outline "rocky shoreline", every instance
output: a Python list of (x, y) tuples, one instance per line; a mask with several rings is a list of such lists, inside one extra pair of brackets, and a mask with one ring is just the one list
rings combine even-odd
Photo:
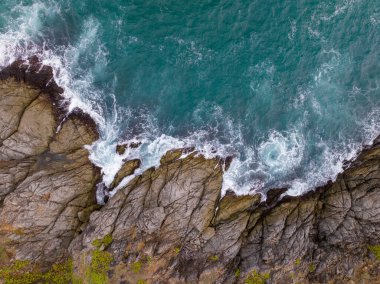
[[(69, 115), (61, 96), (63, 91), (54, 81), (51, 68), (40, 64), (37, 58), (31, 58), (29, 62), (17, 61), (0, 72), (0, 283), (288, 283), (380, 283), (380, 143), (377, 138), (372, 146), (366, 148), (336, 180), (302, 196), (279, 198), (283, 190), (271, 190), (266, 201), (262, 203), (260, 195), (236, 196), (231, 192), (222, 197), (223, 163), (217, 158), (209, 160), (193, 152), (181, 160), (182, 149), (169, 151), (162, 159), (159, 167), (146, 170), (123, 187), (103, 206), (96, 205), (95, 189), (100, 179), (100, 170), (89, 161), (85, 147), (98, 139), (97, 127), (90, 117), (77, 109)], [(139, 161), (128, 161), (113, 183), (116, 187), (121, 178), (132, 173), (139, 165)]]

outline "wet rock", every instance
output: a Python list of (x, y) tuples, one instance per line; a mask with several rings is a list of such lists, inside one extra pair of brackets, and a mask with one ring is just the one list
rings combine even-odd
[(119, 155), (123, 155), (125, 152), (127, 148), (135, 149), (139, 147), (142, 143), (140, 142), (132, 142), (134, 141), (130, 142), (126, 144), (121, 144), (117, 145), (116, 150), (116, 151)]
[(107, 187), (103, 181), (102, 181), (96, 184), (96, 195), (97, 203), (103, 205), (108, 202), (109, 198), (109, 188)]
[(125, 153), (126, 149), (128, 146), (127, 144), (123, 144), (121, 145), (117, 145), (116, 147), (116, 151), (119, 155), (123, 155)]
[(130, 148), (137, 148), (143, 143), (139, 142), (130, 142), (129, 145)]
[(134, 173), (136, 169), (140, 167), (141, 161), (138, 159), (133, 159), (135, 160), (130, 160), (125, 162), (122, 166), (121, 168), (116, 175), (110, 187), (111, 190), (118, 186), (122, 180), (126, 177), (131, 175)]
[(270, 189), (266, 194), (266, 201), (265, 201), (268, 206), (270, 206), (276, 203), (279, 199), (281, 195), (287, 191), (287, 189), (285, 188), (276, 188), (274, 189)]
[(195, 148), (193, 147), (190, 147), (186, 148), (175, 149), (168, 151), (165, 155), (161, 157), (160, 162), (161, 165), (172, 162), (180, 158), (185, 155), (192, 153), (192, 156), (196, 155), (195, 151), (194, 153)]
[(59, 95), (63, 93), (63, 89), (57, 85), (53, 78), (53, 69), (49, 66), (43, 65), (36, 55), (26, 60), (17, 60), (7, 67), (3, 68), (0, 72), (0, 80), (4, 81), (10, 78), (14, 79), (19, 82), (23, 82), (29, 84), (27, 85), (32, 86), (46, 94), (49, 94), (53, 100), (63, 100)]
[(232, 162), (234, 158), (233, 156), (227, 156), (224, 160), (224, 170), (227, 171), (229, 170), (227, 169), (229, 169)]

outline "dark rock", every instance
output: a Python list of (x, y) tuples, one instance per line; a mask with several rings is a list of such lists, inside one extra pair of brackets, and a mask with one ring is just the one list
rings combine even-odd
[(6, 67), (0, 71), (0, 80), (5, 80), (11, 78), (13, 78), (20, 82), (23, 82), (35, 87), (47, 94), (55, 96), (57, 94), (63, 94), (63, 89), (56, 84), (53, 77), (53, 69), (49, 66), (43, 65), (36, 55), (26, 60), (18, 60)]
[(125, 153), (126, 149), (128, 146), (128, 144), (124, 144), (120, 145), (117, 145), (116, 150), (116, 151), (119, 155), (123, 155)]
[(271, 189), (267, 191), (266, 196), (267, 197), (265, 202), (266, 202), (267, 205), (270, 206), (277, 202), (280, 197), (283, 193), (287, 192), (287, 188), (277, 188), (275, 189)]
[(380, 135), (376, 137), (373, 142), (373, 146), (378, 146), (380, 143)]
[(125, 152), (127, 148), (135, 149), (139, 147), (142, 143), (140, 142), (130, 142), (126, 144), (121, 144), (117, 145), (116, 150), (116, 151), (119, 155), (123, 155)]
[(224, 160), (224, 170), (227, 171), (228, 171), (229, 168), (232, 162), (234, 157), (232, 156), (227, 156)]
[(143, 143), (139, 142), (130, 142), (129, 145), (130, 148), (137, 148)]

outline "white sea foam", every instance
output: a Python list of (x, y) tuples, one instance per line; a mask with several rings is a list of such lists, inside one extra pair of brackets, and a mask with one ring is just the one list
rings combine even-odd
[(297, 24), (296, 20), (292, 20), (290, 23), (290, 32), (288, 34), (288, 39), (292, 41), (294, 40), (295, 35), (297, 31)]
[(176, 43), (178, 45), (183, 48), (184, 56), (181, 55), (177, 60), (181, 60), (184, 58), (189, 58), (187, 62), (189, 64), (197, 64), (199, 63), (206, 58), (209, 58), (212, 51), (199, 45), (199, 44), (193, 41), (185, 40), (181, 38), (170, 36), (165, 37), (166, 42), (167, 41)]
[[(338, 3), (335, 3), (335, 8), (333, 13), (328, 15), (324, 15), (320, 18), (324, 21), (328, 21), (334, 18), (347, 12), (355, 7), (355, 3), (356, 4), (361, 2), (361, 0), (340, 0), (342, 1), (338, 1)], [(332, 5), (333, 3), (329, 4)]]
[(60, 17), (60, 7), (52, 1), (47, 2), (36, 2), (30, 6), (17, 5), (13, 10), (19, 16), (9, 23), (8, 29), (0, 34), (0, 67), (5, 67), (17, 59), (24, 59), (37, 54), (44, 64), (53, 67), (54, 78), (58, 85), (64, 88), (64, 96), (69, 103), (69, 111), (78, 108), (91, 115), (99, 127), (101, 134), (101, 139), (96, 143), (88, 147), (91, 151), (90, 157), (95, 164), (101, 166), (105, 181), (108, 185), (122, 164), (122, 158), (115, 151), (116, 145), (115, 141), (119, 135), (117, 127), (118, 113), (114, 102), (114, 109), (109, 111), (99, 103), (102, 99), (102, 95), (93, 85), (94, 80), (91, 70), (81, 70), (82, 55), (87, 53), (96, 54), (94, 59), (96, 63), (92, 70), (97, 71), (107, 64), (107, 52), (101, 43), (97, 41), (99, 26), (96, 20), (91, 18), (86, 21), (83, 27), (83, 31), (76, 45), (47, 47), (39, 40), (42, 19), (47, 16), (52, 17)]
[(283, 135), (282, 133), (276, 131), (272, 131), (269, 136), (268, 140), (260, 144), (258, 148), (259, 157), (262, 162), (264, 166), (268, 168), (269, 172), (274, 173), (282, 173), (286, 171), (290, 168), (293, 168), (298, 166), (302, 160), (303, 156), (304, 148), (305, 143), (303, 138), (295, 132), (292, 132), (287, 135)]
[(316, 187), (325, 184), (329, 180), (334, 180), (338, 173), (342, 172), (343, 166), (344, 161), (353, 159), (357, 154), (358, 149), (361, 144), (353, 144), (346, 145), (346, 149), (332, 149), (327, 145), (321, 141), (319, 147), (324, 149), (321, 155), (322, 165), (315, 162), (310, 162), (309, 167), (308, 173), (301, 179), (298, 178), (292, 181), (288, 186), (288, 190), (286, 193), (287, 195), (296, 196), (300, 195)]

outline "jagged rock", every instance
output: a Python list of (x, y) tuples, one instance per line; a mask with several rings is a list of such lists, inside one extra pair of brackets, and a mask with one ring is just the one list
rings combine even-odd
[(286, 193), (287, 191), (287, 189), (285, 188), (274, 188), (276, 189), (271, 189), (267, 191), (266, 196), (266, 198), (265, 203), (269, 206), (270, 206), (277, 203), (282, 194)]
[(88, 220), (88, 209), (95, 204), (94, 186), (99, 177), (99, 170), (89, 162), (87, 150), (82, 147), (93, 142), (99, 138), (92, 121), (79, 111), (70, 114), (60, 126), (60, 131), (57, 130), (64, 112), (59, 99), (60, 90), (53, 82), (51, 68), (42, 67), (32, 59), (29, 66), (25, 67), (27, 63), (20, 61), (0, 72), (1, 83), (0, 88), (0, 234), (0, 247), (9, 256), (9, 261), (17, 259), (34, 261), (44, 267), (68, 257), (67, 249), (74, 236), (80, 232), (80, 226)]
[[(175, 264), (169, 264), (179, 258), (174, 251), (178, 247), (183, 251), (182, 258), (188, 258), (186, 251), (198, 251), (198, 256), (206, 261), (208, 256), (201, 253), (202, 246), (206, 245), (209, 238), (209, 231), (214, 229), (210, 226), (216, 209), (216, 204), (220, 194), (222, 178), (222, 170), (217, 159), (208, 160), (203, 157), (192, 154), (183, 159), (176, 159), (170, 163), (166, 163), (157, 169), (150, 169), (130, 182), (126, 187), (118, 191), (101, 210), (92, 214), (88, 227), (84, 234), (78, 238), (77, 242), (81, 245), (83, 250), (90, 249), (91, 245), (94, 240), (103, 238), (106, 234), (112, 234), (113, 240), (111, 247), (115, 259), (119, 264), (126, 260), (135, 261), (148, 255), (154, 259), (161, 259), (163, 266), (156, 266), (161, 272), (155, 271), (155, 278), (166, 277), (174, 272), (170, 268)], [(131, 276), (126, 276), (125, 281), (138, 281)], [(74, 255), (81, 251), (77, 249), (71, 251)], [(147, 274), (144, 269), (141, 274)], [(120, 281), (123, 279), (116, 279), (113, 281)], [(202, 237), (203, 233), (207, 237)]]
[(116, 151), (119, 155), (123, 155), (125, 152), (127, 148), (131, 148), (134, 149), (139, 147), (142, 143), (140, 142), (132, 142), (134, 141), (130, 142), (126, 144), (120, 144), (116, 146)]
[(162, 156), (160, 160), (160, 164), (163, 165), (174, 161), (179, 159), (181, 156), (186, 155), (194, 151), (196, 149), (193, 147), (189, 147), (187, 148), (169, 150), (166, 154)]
[(138, 159), (134, 159), (132, 160), (126, 161), (116, 175), (110, 187), (111, 190), (118, 186), (123, 179), (128, 176), (133, 174), (134, 173), (136, 169), (140, 167), (141, 161)]
[(119, 155), (123, 155), (125, 153), (126, 149), (128, 146), (127, 144), (123, 144), (121, 145), (117, 145), (116, 147), (116, 151)]
[[(362, 153), (346, 172), (338, 177), (336, 181), (300, 197), (287, 197), (279, 199), (284, 190), (270, 191), (266, 202), (260, 203), (260, 196), (236, 196), (230, 193), (220, 199), (221, 178), (222, 166), (218, 159), (207, 160), (193, 152), (183, 158), (181, 150), (170, 151), (161, 160), (161, 166), (157, 169), (151, 169), (133, 180), (117, 194), (99, 211), (92, 214), (86, 231), (75, 240), (72, 251), (74, 255), (90, 249), (92, 241), (111, 233), (114, 241), (108, 250), (114, 256), (116, 264), (112, 282), (132, 282), (142, 278), (154, 283), (165, 279), (174, 283), (242, 283), (249, 273), (254, 270), (270, 275), (269, 283), (288, 283), (295, 281), (306, 283), (326, 283), (333, 280), (337, 283), (360, 280), (370, 284), (378, 277), (379, 265), (369, 258), (368, 244), (380, 244), (379, 224), (380, 208), (379, 176), (380, 172), (380, 146), (374, 146)], [(137, 261), (144, 262), (140, 272), (134, 273), (130, 267)], [(372, 270), (362, 270), (372, 266)], [(235, 276), (237, 270), (241, 277)], [(129, 272), (124, 274), (119, 271)]]
[(217, 224), (235, 217), (235, 218), (239, 216), (239, 214), (248, 210), (252, 210), (257, 207), (260, 203), (261, 199), (261, 194), (236, 196), (233, 192), (228, 192), (220, 201), (218, 210), (216, 216), (215, 223)]
[(224, 158), (224, 170), (227, 171), (229, 169), (234, 157), (232, 156), (226, 156), (228, 157)]
[[(209, 161), (193, 152), (184, 158), (181, 149), (170, 151), (161, 159), (161, 166), (157, 169), (151, 169), (133, 180), (110, 200), (106, 206), (91, 215), (89, 225), (83, 235), (78, 236), (72, 247), (72, 254), (78, 255), (90, 249), (93, 241), (110, 233), (114, 240), (108, 251), (114, 255), (116, 266), (112, 282), (134, 282), (141, 278), (153, 283), (165, 280), (175, 283), (242, 283), (249, 273), (254, 270), (270, 274), (270, 283), (288, 283), (294, 281), (305, 283), (325, 283), (333, 279), (339, 283), (345, 283), (366, 277), (372, 281), (378, 277), (377, 269), (372, 269), (374, 275), (360, 274), (364, 265), (379, 267), (368, 258), (368, 244), (380, 244), (378, 217), (380, 210), (376, 205), (380, 200), (378, 176), (380, 172), (380, 149), (374, 146), (362, 154), (349, 170), (338, 177), (336, 181), (300, 197), (287, 197), (279, 199), (285, 189), (271, 190), (265, 203), (260, 203), (260, 195), (239, 196), (229, 193), (220, 200), (222, 165), (218, 158)], [(131, 266), (137, 261), (144, 263), (138, 273), (131, 272)], [(237, 270), (240, 274), (239, 279), (235, 275)], [(119, 271), (129, 271), (125, 275)], [(143, 261), (150, 258), (153, 262)]]

